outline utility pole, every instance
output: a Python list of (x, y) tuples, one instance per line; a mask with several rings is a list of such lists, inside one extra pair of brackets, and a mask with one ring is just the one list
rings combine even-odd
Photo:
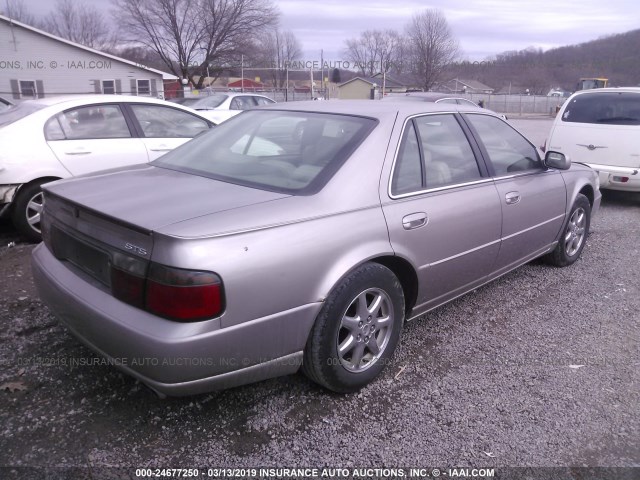
[(241, 58), (241, 92), (244, 93), (244, 56), (242, 53)]
[(313, 71), (313, 67), (311, 67), (310, 70), (310, 86), (311, 98), (313, 101), (314, 97), (314, 86)]

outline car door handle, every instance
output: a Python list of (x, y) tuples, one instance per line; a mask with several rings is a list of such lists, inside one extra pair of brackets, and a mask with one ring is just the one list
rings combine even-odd
[(83, 150), (77, 150), (73, 151), (68, 151), (64, 153), (67, 155), (84, 155), (92, 153), (91, 151)]
[(426, 225), (428, 221), (428, 217), (426, 213), (422, 212), (418, 212), (404, 216), (402, 220), (404, 230), (408, 230), (415, 229)]
[(169, 147), (165, 145), (158, 145), (160, 146), (151, 147), (150, 150), (156, 152), (165, 152), (170, 151), (174, 148)]
[(508, 192), (505, 196), (505, 198), (506, 204), (511, 205), (519, 203), (521, 199), (519, 192), (513, 191), (515, 192)]

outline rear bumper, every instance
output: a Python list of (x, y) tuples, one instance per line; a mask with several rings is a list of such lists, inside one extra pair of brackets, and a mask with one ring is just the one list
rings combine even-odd
[(605, 189), (627, 191), (640, 191), (640, 168), (621, 167), (598, 164), (586, 164), (599, 174), (600, 188)]
[(312, 325), (322, 304), (315, 303), (249, 321), (234, 327), (220, 328), (219, 319), (192, 323), (179, 323), (162, 319), (118, 301), (97, 285), (91, 284), (54, 257), (44, 245), (34, 248), (32, 263), (34, 279), (41, 298), (68, 329), (92, 350), (105, 357), (115, 366), (146, 384), (160, 394), (174, 396), (191, 395), (241, 385), (296, 372), (301, 364), (302, 352)]

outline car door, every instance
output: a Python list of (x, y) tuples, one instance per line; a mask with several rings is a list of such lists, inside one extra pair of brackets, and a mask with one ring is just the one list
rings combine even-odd
[(487, 175), (486, 167), (477, 160), (480, 154), (476, 146), (469, 143), (466, 126), (459, 122), (457, 115), (452, 113), (416, 116), (407, 120), (395, 156), (395, 160), (388, 188), (382, 191), (383, 211), (387, 222), (391, 244), (396, 254), (410, 261), (417, 270), (420, 289), (413, 313), (417, 315), (483, 283), (495, 261), (499, 250), (501, 221), (501, 205), (493, 182)]
[(553, 244), (564, 222), (567, 198), (565, 183), (559, 171), (545, 168), (535, 147), (518, 132), (501, 119), (485, 114), (465, 114), (464, 117), (474, 131), (479, 142), (498, 191), (501, 203), (503, 220), (500, 252), (493, 271), (497, 276), (541, 254)]
[(209, 130), (211, 124), (197, 116), (179, 109), (167, 106), (150, 104), (127, 104), (126, 108), (130, 110), (140, 131), (140, 135), (148, 153), (149, 160), (152, 161), (179, 146), (198, 135)]
[(46, 122), (44, 132), (47, 143), (63, 166), (74, 176), (101, 170), (147, 162), (148, 158), (145, 146), (140, 139), (134, 136), (119, 104), (98, 104), (71, 108), (52, 117)]

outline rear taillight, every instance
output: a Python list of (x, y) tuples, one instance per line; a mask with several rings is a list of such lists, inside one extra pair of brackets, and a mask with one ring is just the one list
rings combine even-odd
[(211, 318), (219, 314), (222, 309), (222, 291), (220, 278), (215, 274), (208, 272), (185, 270), (167, 267), (157, 264), (152, 264), (147, 278), (146, 309), (155, 314), (176, 320), (189, 321)]
[(146, 278), (147, 262), (118, 252), (112, 253), (110, 274), (112, 294), (116, 298), (139, 308), (145, 308), (144, 301), (144, 297)]
[(194, 321), (212, 318), (220, 314), (223, 309), (223, 292), (221, 279), (215, 273), (174, 268), (152, 263), (122, 253), (114, 253), (112, 257), (111, 270), (111, 288), (113, 296), (124, 302), (166, 318), (179, 321)]

